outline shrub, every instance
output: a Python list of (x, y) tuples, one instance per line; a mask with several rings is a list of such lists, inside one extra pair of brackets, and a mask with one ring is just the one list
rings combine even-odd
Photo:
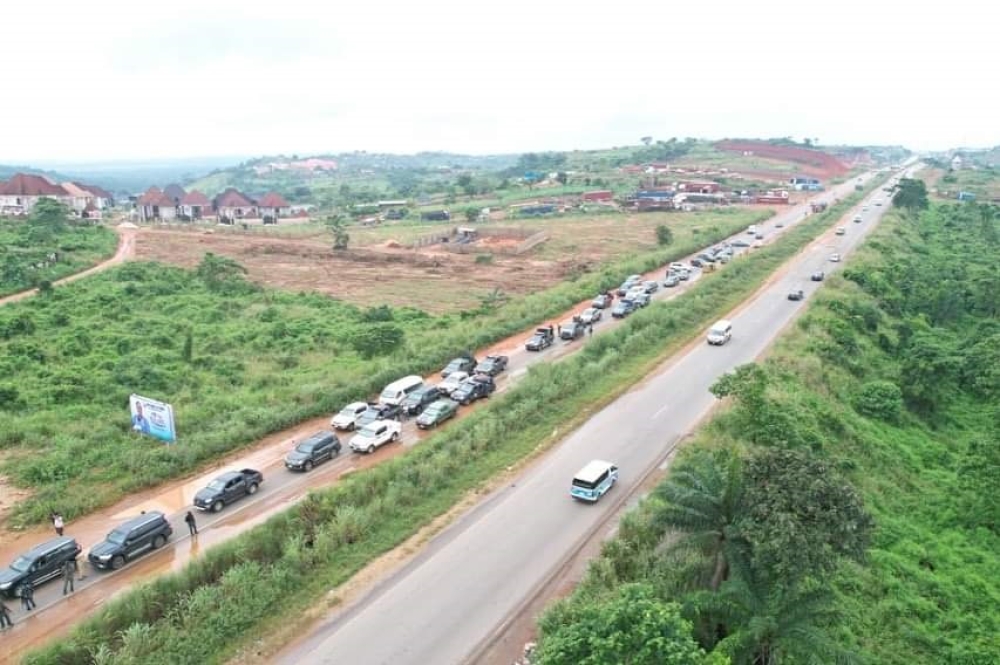
[(860, 414), (875, 419), (891, 422), (897, 422), (903, 407), (903, 397), (902, 392), (898, 385), (889, 381), (879, 380), (865, 383), (854, 399), (854, 408)]

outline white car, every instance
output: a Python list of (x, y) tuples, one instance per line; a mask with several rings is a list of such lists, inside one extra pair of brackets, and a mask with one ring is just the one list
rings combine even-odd
[(884, 204), (883, 203), (881, 199), (879, 199), (874, 201), (874, 205), (880, 207)]
[(361, 414), (367, 409), (368, 405), (364, 402), (355, 402), (346, 406), (338, 413), (331, 418), (331, 426), (339, 430), (352, 430), (354, 429)]
[(461, 371), (451, 373), (444, 381), (442, 381), (438, 386), (439, 390), (446, 395), (450, 395), (469, 375), (467, 372)]
[(387, 443), (396, 441), (400, 438), (402, 424), (397, 421), (389, 420), (377, 420), (363, 427), (351, 440), (349, 444), (352, 450), (358, 452), (373, 453), (375, 449)]
[(833, 262), (839, 262), (841, 261), (841, 257), (839, 253), (835, 253), (830, 256), (830, 261)]
[(583, 311), (580, 316), (581, 321), (585, 324), (592, 324), (602, 319), (602, 310), (592, 307)]
[(836, 235), (845, 235), (846, 233), (846, 227), (842, 226), (838, 227), (835, 232)]

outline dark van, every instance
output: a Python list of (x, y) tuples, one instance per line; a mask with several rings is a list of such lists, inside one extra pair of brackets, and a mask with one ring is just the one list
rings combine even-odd
[(164, 546), (172, 533), (172, 528), (162, 512), (156, 511), (149, 511), (122, 524), (108, 534), (105, 540), (94, 546), (88, 554), (88, 559), (95, 568), (119, 570), (126, 562), (147, 552)]
[(82, 549), (75, 539), (63, 536), (48, 541), (33, 548), (13, 561), (8, 568), (0, 572), (0, 591), (6, 598), (14, 598), (20, 596), (21, 587), (29, 580), (34, 587), (62, 575), (64, 563), (69, 560), (76, 560)]

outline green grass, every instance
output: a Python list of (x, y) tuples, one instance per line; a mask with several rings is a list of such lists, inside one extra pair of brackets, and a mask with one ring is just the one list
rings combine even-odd
[[(865, 564), (846, 563), (831, 581), (843, 617), (829, 629), (841, 645), (858, 653), (863, 662), (905, 665), (912, 663), (995, 663), (1000, 647), (1000, 514), (995, 503), (999, 465), (996, 398), (1000, 396), (1000, 331), (995, 320), (1000, 304), (997, 287), (983, 278), (995, 273), (994, 260), (1000, 216), (993, 212), (987, 225), (978, 209), (940, 205), (918, 218), (892, 211), (839, 275), (831, 278), (796, 325), (782, 337), (763, 366), (770, 378), (769, 397), (801, 440), (812, 441), (813, 451), (839, 468), (858, 487), (877, 527)], [(610, 594), (622, 584), (640, 579), (656, 584), (667, 600), (682, 600), (686, 582), (676, 565), (664, 565), (654, 552), (664, 534), (655, 529), (664, 505), (651, 497), (630, 514), (575, 592), (580, 596)], [(723, 409), (688, 444), (689, 450), (734, 445), (753, 448), (742, 436), (746, 430), (736, 410)], [(858, 405), (863, 387), (877, 381), (898, 385), (907, 406), (900, 415), (866, 416)]]
[[(51, 282), (83, 270), (114, 254), (117, 244), (117, 235), (111, 230), (102, 226), (84, 226), (70, 225), (51, 234), (40, 233), (38, 228), (33, 228), (29, 219), (0, 218), (0, 297), (35, 287), (46, 281)], [(57, 262), (48, 262), (48, 256), (53, 253), (57, 254)]]
[[(580, 352), (559, 363), (536, 365), (516, 387), (409, 451), (374, 468), (354, 473), (333, 487), (314, 493), (304, 502), (227, 543), (211, 549), (179, 573), (163, 576), (108, 603), (65, 639), (27, 657), (27, 663), (85, 663), (99, 650), (122, 663), (224, 662), (242, 646), (273, 627), (272, 617), (294, 614), (349, 577), (379, 554), (390, 550), (504, 468), (557, 441), (552, 430), (566, 432), (627, 389), (716, 318), (752, 293), (782, 262), (801, 249), (843, 214), (858, 197), (854, 197), (790, 230), (782, 240), (699, 281), (679, 299), (656, 303), (628, 318), (622, 327), (590, 340)], [(303, 546), (309, 531), (314, 533), (315, 547)]]

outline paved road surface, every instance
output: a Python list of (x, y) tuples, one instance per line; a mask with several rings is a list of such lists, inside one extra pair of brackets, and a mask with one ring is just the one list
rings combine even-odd
[[(66, 533), (80, 541), (85, 553), (118, 524), (144, 510), (162, 510), (172, 522), (176, 535), (164, 549), (116, 573), (101, 573), (84, 566), (85, 579), (77, 583), (77, 592), (66, 603), (58, 581), (44, 585), (35, 592), (39, 609), (27, 615), (15, 607), (15, 631), (5, 636), (5, 644), (16, 653), (63, 631), (112, 596), (141, 580), (179, 568), (207, 547), (235, 536), (303, 497), (312, 488), (330, 485), (344, 473), (376, 464), (420, 442), (427, 434), (418, 431), (411, 421), (405, 423), (401, 446), (384, 446), (371, 456), (350, 454), (346, 448), (350, 433), (340, 436), (345, 442), (344, 454), (307, 474), (293, 474), (284, 469), (283, 456), (295, 443), (328, 424), (329, 416), (308, 421), (290, 430), (272, 435), (254, 450), (235, 453), (215, 468), (131, 497), (110, 508), (68, 523)], [(190, 508), (194, 493), (223, 471), (247, 467), (263, 471), (266, 480), (257, 494), (227, 508), (220, 515), (198, 514), (201, 534), (196, 542), (188, 538), (182, 515)], [(508, 389), (534, 363), (561, 359), (581, 348), (586, 341), (558, 342), (541, 353), (526, 352), (522, 346), (532, 331), (525, 331), (489, 349), (510, 356), (509, 370), (498, 378), (498, 390)], [(806, 205), (798, 205), (756, 226), (765, 233), (765, 242), (771, 242), (805, 218)], [(19, 553), (54, 535), (43, 527), (0, 542), (0, 562), (13, 560)], [(677, 297), (701, 276), (696, 270), (691, 282), (653, 294), (656, 300)], [(134, 233), (123, 229), (122, 243), (112, 265), (128, 256), (134, 241)], [(846, 196), (853, 188), (853, 180), (812, 199), (831, 200), (835, 196)], [(622, 324), (608, 314), (595, 327), (595, 336)], [(590, 304), (583, 303), (553, 322), (564, 321)], [(662, 268), (647, 274), (648, 279), (663, 279)], [(690, 403), (691, 410), (703, 409), (703, 400)], [(715, 355), (723, 359), (737, 344)], [(752, 236), (742, 233), (737, 236), (752, 241)], [(102, 269), (103, 263), (86, 274)], [(83, 272), (69, 279), (82, 278)]]
[[(420, 556), (353, 606), (332, 617), (301, 644), (286, 650), (278, 662), (290, 664), (356, 663), (396, 665), (463, 662), (520, 607), (574, 549), (621, 503), (611, 497), (627, 495), (651, 469), (660, 464), (679, 438), (696, 426), (714, 403), (708, 387), (724, 373), (759, 356), (805, 304), (787, 300), (788, 291), (802, 287), (808, 297), (822, 284), (809, 279), (813, 271), (829, 272), (841, 264), (829, 261), (833, 252), (845, 255), (856, 246), (886, 208), (871, 205), (861, 224), (847, 223), (847, 234), (837, 237), (832, 230), (815, 242), (762, 292), (731, 315), (734, 327), (733, 341), (721, 347), (698, 345), (679, 358), (670, 359), (662, 370), (602, 410), (514, 483), (494, 493), (435, 539)], [(568, 498), (568, 485), (575, 472), (594, 457), (616, 462), (622, 471), (619, 485), (597, 505), (584, 505)], [(869, 199), (887, 199), (879, 191)]]

